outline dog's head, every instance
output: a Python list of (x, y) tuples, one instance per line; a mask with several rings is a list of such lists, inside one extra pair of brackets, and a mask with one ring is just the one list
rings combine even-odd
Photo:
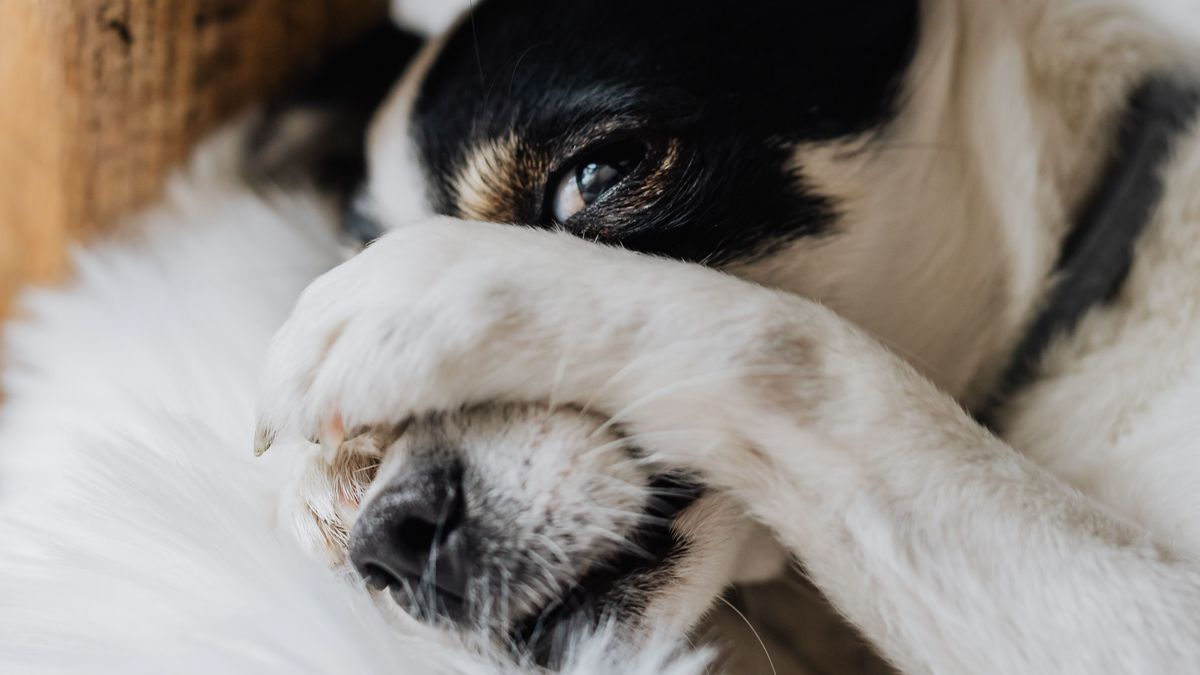
[[(930, 202), (904, 196), (908, 172), (926, 172), (931, 150), (897, 151), (926, 130), (912, 119), (913, 79), (923, 19), (915, 0), (846, 2), (614, 0), (566, 4), (555, 0), (489, 0), (424, 49), (372, 125), (367, 190), (359, 202), (385, 230), (433, 213), (569, 231), (589, 240), (708, 265), (825, 301), (929, 365), (930, 375), (962, 393), (964, 365), (946, 339), (973, 355), (986, 337), (954, 330), (990, 308), (987, 294), (1001, 292), (988, 270), (977, 266), (963, 273), (955, 301), (971, 308), (947, 324), (945, 307), (928, 307), (928, 285), (948, 281), (929, 269), (963, 255), (991, 241), (910, 228)], [(725, 498), (681, 476), (658, 473), (639, 460), (640, 448), (654, 440), (628, 437), (591, 411), (563, 407), (499, 405), (447, 413), (360, 438), (334, 467), (313, 467), (300, 490), (304, 528), (318, 545), (349, 559), (363, 576), (411, 614), (455, 628), (478, 628), (551, 659), (576, 629), (612, 619), (632, 637), (646, 626), (683, 633), (693, 627), (725, 585), (780, 569), (784, 556)], [(940, 341), (889, 327), (920, 325), (936, 314)], [(948, 193), (937, 207), (953, 213), (956, 199)]]

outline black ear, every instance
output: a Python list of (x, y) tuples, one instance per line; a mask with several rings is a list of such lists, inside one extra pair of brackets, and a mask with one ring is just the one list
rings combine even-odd
[(365, 134), (372, 117), (421, 45), (422, 38), (386, 23), (370, 31), (351, 44), (332, 53), (300, 77), (295, 86), (267, 104), (245, 137), (241, 166), (243, 177), (255, 186), (315, 189), (335, 199), (342, 207), (365, 178)]

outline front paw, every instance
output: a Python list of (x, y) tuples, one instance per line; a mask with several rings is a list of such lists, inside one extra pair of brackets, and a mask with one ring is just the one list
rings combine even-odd
[(263, 451), (282, 435), (304, 437), (332, 447), (358, 429), (391, 424), (419, 414), (493, 400), (569, 403), (617, 416), (623, 425), (640, 434), (659, 434), (654, 449), (697, 448), (697, 437), (724, 442), (737, 434), (757, 396), (778, 394), (772, 386), (803, 388), (816, 351), (795, 346), (814, 344), (810, 328), (828, 315), (814, 305), (700, 267), (599, 246), (563, 234), (440, 218), (398, 230), (312, 284), (272, 343), (261, 385), (257, 450)]
[(389, 423), (412, 415), (497, 397), (513, 378), (512, 360), (522, 356), (522, 371), (532, 376), (547, 369), (538, 357), (551, 358), (542, 351), (521, 348), (535, 339), (531, 319), (538, 297), (527, 289), (538, 275), (518, 274), (520, 251), (505, 241), (517, 228), (437, 219), (407, 227), (383, 238), (357, 256), (315, 281), (301, 296), (290, 317), (272, 341), (260, 387), (256, 451), (263, 452), (281, 435), (300, 436), (315, 441), (344, 435), (345, 430)]

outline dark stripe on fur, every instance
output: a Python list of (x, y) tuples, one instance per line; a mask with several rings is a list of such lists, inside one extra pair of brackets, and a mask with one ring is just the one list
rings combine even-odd
[(1113, 158), (1081, 211), (1075, 228), (1065, 241), (1057, 267), (1057, 279), (1045, 303), (1015, 353), (998, 390), (977, 417), (993, 429), (1004, 404), (1035, 377), (1047, 346), (1057, 337), (1070, 333), (1088, 311), (1112, 300), (1120, 290), (1132, 264), (1138, 238), (1153, 217), (1163, 191), (1163, 171), (1175, 142), (1200, 110), (1200, 86), (1167, 77), (1156, 77), (1143, 84), (1133, 93), (1119, 133)]

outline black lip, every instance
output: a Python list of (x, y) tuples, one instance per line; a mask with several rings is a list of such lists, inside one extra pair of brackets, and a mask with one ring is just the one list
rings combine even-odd
[(576, 628), (584, 629), (595, 626), (621, 604), (621, 587), (639, 577), (650, 574), (686, 549), (686, 543), (674, 532), (673, 525), (676, 518), (704, 494), (701, 486), (683, 478), (663, 475), (655, 478), (650, 485), (656, 495), (644, 511), (645, 520), (628, 537), (631, 546), (608, 560), (598, 562), (560, 597), (514, 627), (510, 633), (511, 643), (545, 667), (553, 667), (561, 657), (565, 645), (561, 639), (564, 627), (569, 632)]

